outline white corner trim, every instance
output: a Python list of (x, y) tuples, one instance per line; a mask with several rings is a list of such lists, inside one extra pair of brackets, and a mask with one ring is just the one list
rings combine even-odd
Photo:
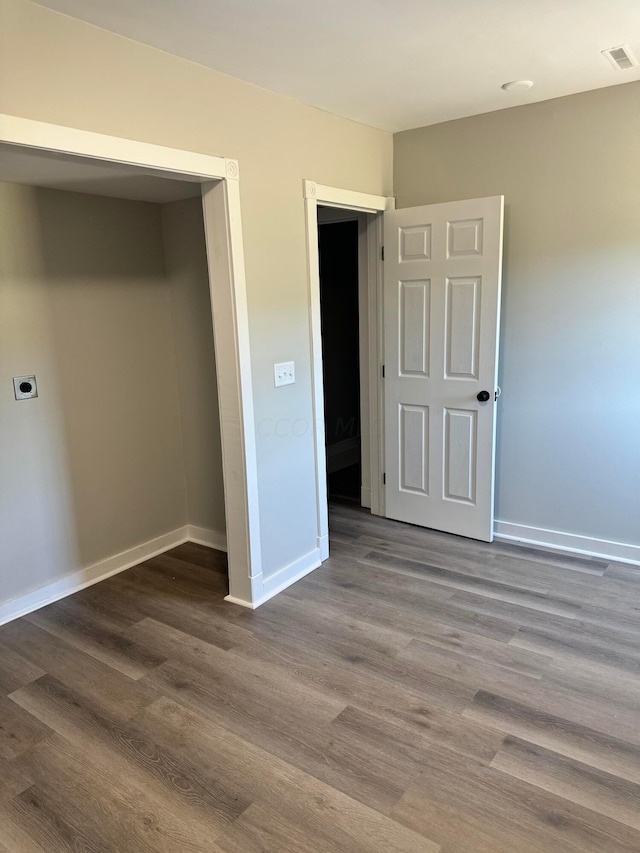
[(67, 575), (54, 582), (25, 595), (0, 605), (0, 625), (18, 618), (132, 567), (183, 543), (188, 541), (188, 527), (184, 526), (168, 533), (98, 562), (90, 566)]
[(237, 159), (225, 158), (225, 174), (228, 179), (239, 180), (239, 164)]
[(304, 179), (303, 182), (303, 197), (306, 199), (315, 199), (317, 191), (317, 185), (315, 182)]
[(187, 537), (188, 541), (198, 544), (206, 546), (213, 549), (226, 552), (227, 550), (227, 543), (226, 534), (218, 531), (193, 525), (187, 525)]
[(496, 520), (494, 526), (494, 533), (497, 538), (521, 542), (602, 559), (626, 563), (634, 565), (640, 565), (640, 545), (622, 543), (525, 525)]
[(244, 599), (229, 595), (225, 597), (226, 601), (251, 609), (255, 609), (313, 571), (321, 565), (322, 559), (320, 549), (316, 548), (276, 572), (268, 578), (263, 580), (262, 596), (256, 596), (252, 602)]
[(230, 603), (238, 605), (244, 607), (248, 609), (255, 609), (260, 603), (253, 602), (230, 595), (226, 595), (224, 600)]
[(317, 548), (320, 555), (321, 561), (325, 561), (329, 556), (329, 535), (328, 533), (321, 537), (318, 537), (317, 542)]

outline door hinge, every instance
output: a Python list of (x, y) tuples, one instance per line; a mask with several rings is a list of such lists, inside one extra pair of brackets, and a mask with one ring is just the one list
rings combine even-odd
[(386, 486), (386, 473), (383, 473), (382, 478), (384, 486), (385, 484)]
[(381, 372), (383, 380), (385, 377), (385, 366), (384, 363), (381, 367)]
[(385, 259), (385, 255), (384, 246), (382, 246), (381, 249), (381, 260), (384, 261)]

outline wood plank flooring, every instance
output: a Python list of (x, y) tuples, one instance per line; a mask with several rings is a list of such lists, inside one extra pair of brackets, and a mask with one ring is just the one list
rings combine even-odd
[(332, 557), (324, 566), (254, 613), (224, 602), (226, 568), (223, 554), (189, 543), (0, 629), (0, 853), (57, 853), (63, 851), (259, 853), (636, 853), (640, 850), (640, 568), (501, 543), (487, 545), (379, 519), (344, 504), (331, 508)]

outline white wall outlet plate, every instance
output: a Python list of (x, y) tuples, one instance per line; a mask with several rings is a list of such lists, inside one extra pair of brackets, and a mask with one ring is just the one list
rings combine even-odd
[(38, 396), (37, 389), (36, 378), (33, 374), (29, 376), (13, 377), (14, 392), (16, 400), (22, 400), (34, 398)]
[(274, 383), (276, 387), (278, 387), (295, 383), (295, 363), (292, 361), (282, 363), (274, 364)]

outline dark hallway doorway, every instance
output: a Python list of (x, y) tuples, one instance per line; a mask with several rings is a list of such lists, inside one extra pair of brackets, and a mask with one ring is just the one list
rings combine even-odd
[(361, 490), (360, 360), (359, 355), (359, 283), (358, 254), (358, 221), (354, 219), (350, 221), (322, 222), (318, 224), (322, 342), (328, 494), (330, 498), (341, 498), (360, 502)]

